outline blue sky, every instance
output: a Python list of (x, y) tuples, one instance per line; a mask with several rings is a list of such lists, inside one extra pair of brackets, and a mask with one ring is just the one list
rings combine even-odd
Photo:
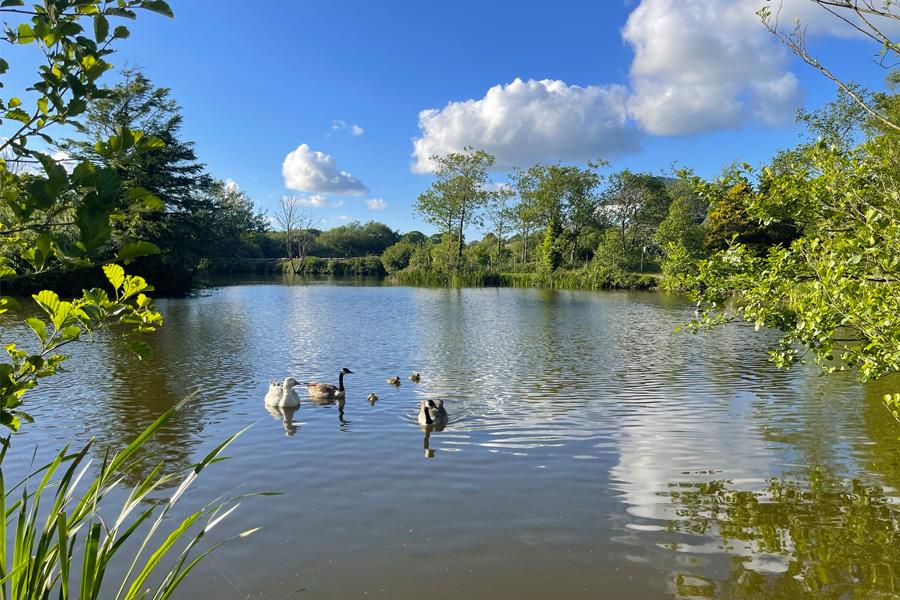
[[(710, 177), (731, 160), (759, 163), (797, 139), (790, 117), (797, 105), (816, 107), (833, 96), (833, 84), (783, 51), (746, 8), (762, 3), (757, 0), (702, 0), (459, 2), (450, 3), (277, 0), (253, 3), (224, 0), (173, 0), (174, 20), (143, 13), (115, 59), (139, 66), (158, 85), (171, 88), (185, 115), (184, 137), (196, 141), (198, 154), (216, 177), (234, 180), (259, 206), (271, 210), (286, 193), (307, 199), (325, 229), (350, 219), (381, 220), (400, 230), (429, 229), (411, 211), (416, 195), (429, 185), (430, 176), (412, 171), (428, 167), (414, 154), (413, 138), (422, 139), (422, 152), (453, 150), (464, 142), (487, 147), (507, 164), (537, 159), (575, 161), (588, 154), (610, 160), (613, 168), (661, 171), (676, 162)], [(858, 39), (836, 37), (821, 17), (800, 6), (797, 10), (810, 21), (814, 49), (839, 72), (879, 89), (884, 72), (869, 62), (873, 49)], [(306, 168), (348, 172), (359, 185), (316, 185)], [(293, 189), (287, 189), (282, 167), (287, 155), (306, 143), (306, 150), (294, 155)], [(491, 102), (478, 103), (494, 85), (508, 86), (519, 77), (521, 85), (500, 88)], [(426, 131), (420, 126), (419, 112), (438, 108)], [(610, 126), (589, 132), (591, 124), (608, 117)], [(555, 89), (537, 83), (543, 80), (557, 81)], [(789, 0), (788, 5), (812, 4), (805, 0)], [(17, 84), (12, 73), (7, 92)], [(364, 130), (354, 136), (353, 124)]]

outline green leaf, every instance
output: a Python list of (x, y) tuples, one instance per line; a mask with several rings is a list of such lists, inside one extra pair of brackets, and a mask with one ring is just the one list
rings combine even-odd
[(114, 290), (118, 290), (123, 284), (125, 280), (125, 273), (123, 268), (116, 264), (109, 264), (102, 267), (107, 278), (112, 285)]
[(12, 110), (8, 110), (5, 114), (6, 118), (12, 119), (26, 124), (31, 121), (31, 116), (20, 108), (16, 108)]
[(138, 241), (126, 244), (118, 253), (116, 260), (127, 262), (135, 258), (157, 254), (161, 251), (155, 244), (144, 241)]
[(162, 0), (143, 0), (140, 4), (141, 8), (172, 18), (174, 17), (174, 14), (166, 1)]
[(46, 328), (47, 326), (45, 322), (40, 319), (33, 317), (26, 319), (26, 322), (30, 328), (34, 331), (42, 343), (46, 342), (47, 333)]
[(17, 33), (17, 39), (19, 44), (27, 44), (33, 42), (36, 38), (34, 31), (31, 26), (25, 23), (18, 24)]
[(109, 33), (109, 23), (106, 17), (102, 14), (98, 14), (94, 16), (93, 21), (95, 39), (98, 43), (104, 41), (107, 37)]
[(15, 7), (20, 6), (24, 6), (24, 0), (3, 0), (0, 3), (0, 8)]
[(50, 315), (54, 314), (58, 308), (60, 303), (59, 296), (54, 292), (50, 290), (43, 290), (32, 296), (34, 300)]
[(158, 211), (164, 209), (164, 202), (157, 196), (140, 187), (131, 187), (125, 195), (131, 205), (133, 204), (132, 208), (135, 210)]
[(0, 424), (14, 431), (18, 431), (20, 425), (20, 421), (16, 415), (5, 410), (1, 410), (0, 413)]
[(72, 340), (77, 340), (80, 336), (82, 332), (81, 328), (75, 325), (71, 325), (61, 329), (60, 334), (63, 340), (67, 341)]

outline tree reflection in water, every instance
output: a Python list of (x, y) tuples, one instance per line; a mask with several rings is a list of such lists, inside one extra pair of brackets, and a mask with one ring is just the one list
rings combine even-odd
[[(675, 592), (681, 597), (778, 598), (851, 598), (894, 597), (900, 590), (900, 509), (894, 497), (887, 495), (882, 488), (840, 478), (824, 468), (814, 468), (805, 476), (794, 480), (786, 478), (770, 479), (761, 491), (741, 491), (729, 480), (716, 480), (703, 483), (671, 484), (668, 493), (677, 519), (667, 522), (670, 533), (714, 538), (721, 544), (718, 549), (729, 554), (730, 572), (727, 581), (715, 581), (700, 573), (680, 573), (675, 576)], [(677, 551), (691, 551), (687, 544), (672, 543), (670, 547)]]

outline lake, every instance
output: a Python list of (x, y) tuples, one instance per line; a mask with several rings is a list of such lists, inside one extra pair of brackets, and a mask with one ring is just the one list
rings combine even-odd
[[(674, 332), (694, 311), (685, 299), (664, 293), (588, 292), (523, 289), (444, 289), (326, 284), (288, 285), (275, 281), (212, 288), (192, 298), (157, 301), (167, 323), (150, 341), (155, 355), (142, 363), (126, 353), (122, 339), (109, 333), (76, 348), (67, 373), (40, 386), (25, 406), (38, 421), (14, 439), (16, 458), (5, 465), (8, 481), (25, 472), (34, 446), (41, 457), (69, 439), (123, 445), (167, 408), (195, 390), (198, 397), (156, 440), (151, 448), (173, 464), (186, 464), (247, 424), (256, 423), (226, 452), (232, 459), (205, 470), (191, 494), (194, 503), (228, 491), (281, 490), (282, 496), (246, 500), (219, 532), (220, 537), (257, 526), (262, 530), (219, 551), (188, 578), (179, 598), (510, 598), (885, 597), (900, 593), (900, 428), (879, 401), (889, 384), (860, 386), (849, 373), (822, 377), (813, 365), (780, 372), (767, 362), (766, 348), (777, 336), (738, 325), (700, 336)], [(269, 380), (287, 377), (336, 382), (339, 368), (350, 367), (345, 405), (305, 403), (286, 422), (262, 405)], [(444, 431), (424, 432), (415, 421), (418, 401), (443, 398), (451, 419)], [(403, 380), (399, 389), (385, 383), (394, 374)], [(406, 380), (412, 371), (422, 372), (420, 384)], [(5, 341), (17, 334), (5, 325)]]

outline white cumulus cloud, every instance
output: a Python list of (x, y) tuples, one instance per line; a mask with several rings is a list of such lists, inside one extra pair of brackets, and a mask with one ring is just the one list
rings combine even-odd
[(582, 160), (611, 156), (638, 150), (639, 133), (627, 123), (627, 89), (620, 85), (582, 87), (555, 80), (522, 80), (517, 78), (510, 83), (491, 87), (483, 98), (452, 102), (443, 108), (425, 110), (419, 113), (420, 137), (414, 139), (413, 172), (428, 173), (434, 168), (430, 156), (462, 151), (467, 145), (484, 150), (496, 156), (496, 168), (528, 165), (541, 160)]
[(350, 128), (351, 134), (355, 136), (359, 136), (363, 135), (364, 131), (364, 129), (360, 126), (356, 124), (352, 124)]
[(377, 198), (373, 198), (366, 201), (367, 206), (371, 210), (381, 210), (387, 207), (387, 203), (383, 199)]
[[(631, 66), (632, 94), (628, 101), (629, 114), (648, 132), (659, 135), (687, 134), (742, 126), (748, 119), (770, 124), (784, 123), (792, 118), (801, 96), (797, 78), (787, 70), (787, 52), (763, 26), (755, 13), (759, 4), (748, 0), (642, 0), (629, 17), (621, 35), (636, 53)], [(784, 8), (793, 15), (810, 15), (794, 0), (789, 0)]]
[(320, 194), (362, 194), (368, 190), (365, 186), (348, 172), (341, 170), (330, 155), (320, 152), (311, 150), (309, 146), (304, 143), (286, 156), (283, 162), (282, 169), (285, 187), (299, 191)]
[(320, 194), (313, 194), (315, 195), (301, 196), (297, 196), (287, 199), (294, 205), (314, 208), (327, 207), (339, 207), (343, 206), (344, 200), (330, 201), (324, 196)]

